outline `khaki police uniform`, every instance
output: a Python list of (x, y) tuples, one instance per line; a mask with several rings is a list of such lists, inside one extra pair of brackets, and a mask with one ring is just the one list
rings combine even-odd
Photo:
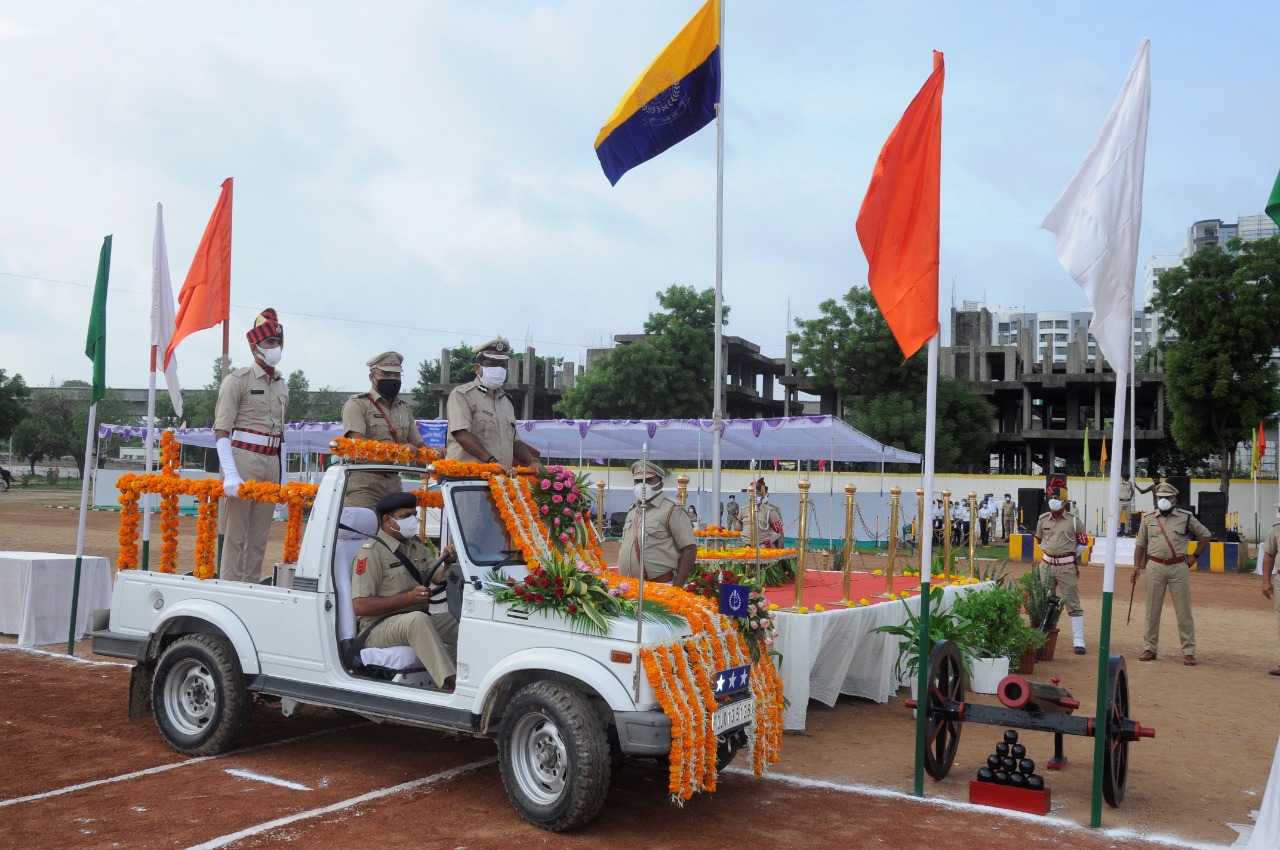
[(1144, 636), (1144, 651), (1157, 652), (1160, 620), (1166, 587), (1173, 601), (1183, 656), (1196, 655), (1196, 646), (1189, 580), (1189, 568), (1186, 557), (1190, 541), (1210, 537), (1210, 531), (1188, 511), (1174, 508), (1166, 517), (1156, 511), (1144, 516), (1134, 545), (1146, 550), (1146, 624)]
[(1051, 593), (1058, 588), (1066, 612), (1072, 617), (1084, 616), (1079, 595), (1079, 569), (1076, 563), (1076, 548), (1078, 544), (1078, 535), (1086, 530), (1083, 521), (1064, 509), (1061, 517), (1055, 518), (1051, 512), (1043, 513), (1038, 519), (1035, 536), (1039, 542), (1043, 553), (1040, 569), (1049, 583)]
[(783, 535), (771, 527), (773, 523), (782, 524), (782, 518), (780, 510), (777, 506), (766, 500), (762, 504), (758, 504), (755, 513), (756, 528), (755, 537), (745, 543), (762, 547), (776, 547), (780, 542)]
[[(1280, 550), (1280, 523), (1276, 523), (1268, 532), (1263, 547), (1263, 552), (1273, 556), (1273, 571), (1280, 560), (1277, 554)], [(1273, 590), (1272, 600), (1277, 622), (1278, 629), (1280, 629), (1280, 589)]]
[[(457, 643), (458, 621), (448, 613), (429, 615), (427, 605), (407, 605), (402, 611), (386, 617), (369, 634), (364, 646), (375, 647), (411, 646), (438, 687), (457, 671), (445, 645)], [(430, 582), (432, 577), (425, 573), (433, 559), (431, 550), (417, 538), (410, 538), (401, 543), (380, 529), (375, 539), (367, 540), (352, 560), (352, 599), (372, 597), (392, 597), (411, 591), (420, 585), (400, 561), (395, 552), (400, 551), (417, 567), (424, 581)], [(357, 625), (361, 633), (380, 618), (374, 616), (361, 616)]]
[(1135, 488), (1133, 483), (1122, 479), (1119, 486), (1119, 511), (1120, 535), (1122, 536), (1126, 533), (1129, 522), (1129, 517), (1135, 492)]
[(451, 460), (482, 463), (488, 462), (488, 457), (474, 457), (462, 448), (454, 436), (455, 431), (466, 430), (478, 439), (501, 466), (512, 466), (514, 461), (514, 444), (518, 441), (516, 435), (516, 418), (511, 400), (501, 387), (491, 390), (484, 387), (478, 379), (457, 387), (450, 393), (447, 404), (448, 434), (446, 445), (446, 457)]
[[(659, 495), (648, 503), (645, 513), (645, 550), (644, 554), (645, 578), (671, 582), (678, 566), (680, 553), (685, 547), (696, 544), (691, 520), (688, 514), (669, 498)], [(625, 522), (620, 546), (618, 568), (621, 576), (640, 577), (640, 501), (631, 506)]]
[(740, 514), (741, 508), (736, 499), (731, 498), (727, 504), (727, 513), (728, 523), (727, 528), (730, 530), (740, 530), (741, 526), (740, 521)]
[(1017, 504), (1011, 500), (1006, 500), (1000, 504), (1000, 514), (1002, 522), (1004, 536), (1006, 540), (1010, 539), (1015, 532), (1017, 515)]
[[(256, 362), (251, 366), (234, 369), (221, 383), (215, 410), (214, 429), (229, 432), (236, 470), (244, 481), (281, 482), (281, 452), (288, 400), (288, 385), (278, 370), (270, 375)], [(231, 498), (223, 500), (221, 518), (225, 537), (218, 578), (255, 583), (261, 580), (263, 560), (274, 511), (274, 504)]]
[[(400, 398), (388, 400), (373, 390), (365, 393), (353, 395), (345, 402), (342, 411), (342, 427), (344, 433), (355, 432), (363, 434), (365, 439), (416, 447), (424, 445), (409, 404)], [(345, 506), (374, 508), (383, 495), (402, 489), (399, 475), (393, 472), (353, 472), (350, 476), (344, 501)]]

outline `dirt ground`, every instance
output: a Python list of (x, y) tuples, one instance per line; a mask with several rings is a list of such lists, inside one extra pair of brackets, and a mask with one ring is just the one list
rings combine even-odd
[[(1139, 664), (1145, 610), (1140, 586), (1128, 626), (1128, 570), (1117, 575), (1112, 650), (1127, 657), (1133, 717), (1157, 730), (1157, 738), (1132, 744), (1127, 795), (1120, 809), (1103, 808), (1104, 832), (1073, 830), (1089, 821), (1092, 739), (1067, 737), (1068, 769), (1045, 775), (1054, 797), (1051, 819), (1011, 819), (944, 803), (967, 801), (968, 782), (1001, 736), (1001, 728), (966, 723), (953, 773), (940, 783), (926, 778), (926, 803), (903, 797), (911, 793), (914, 722), (899, 698), (885, 705), (844, 698), (833, 708), (810, 702), (805, 733), (788, 733), (773, 779), (760, 780), (732, 771), (717, 792), (676, 808), (664, 801), (664, 776), (654, 768), (632, 764), (618, 773), (600, 818), (580, 833), (558, 837), (524, 825), (505, 798), (489, 742), (454, 740), (432, 732), (358, 722), (312, 708), (287, 719), (265, 706), (258, 710), (237, 750), (216, 759), (188, 760), (169, 752), (150, 720), (126, 720), (128, 667), (86, 664), (13, 649), (13, 637), (1, 636), (0, 690), (0, 847), (83, 847), (268, 846), (287, 840), (296, 847), (344, 846), (361, 841), (382, 846), (507, 847), (515, 840), (534, 846), (681, 847), (729, 835), (763, 838), (778, 846), (904, 846), (902, 831), (909, 823), (914, 847), (937, 841), (953, 847), (990, 846), (993, 831), (1036, 845), (1066, 842), (1077, 848), (1145, 846), (1136, 836), (1170, 837), (1201, 846), (1227, 846), (1236, 836), (1226, 823), (1245, 823), (1260, 804), (1280, 728), (1274, 708), (1280, 696), (1280, 678), (1266, 675), (1279, 653), (1275, 619), (1254, 575), (1192, 574), (1200, 666), (1183, 667), (1171, 605), (1165, 606), (1159, 661)], [(75, 511), (48, 506), (55, 496), (18, 490), (0, 494), (0, 549), (73, 552)], [(1056, 677), (1083, 703), (1077, 714), (1094, 714), (1102, 568), (1090, 567), (1082, 578), (1090, 654), (1073, 656), (1065, 634), (1054, 662), (1038, 664), (1032, 679)], [(92, 512), (85, 552), (115, 558), (116, 513)], [(1050, 734), (1023, 733), (1030, 757), (1043, 764), (1053, 752)], [(24, 798), (158, 767), (164, 770), (20, 802)], [(188, 562), (195, 518), (183, 517), (180, 554)], [(284, 525), (274, 525), (268, 561), (281, 554)], [(292, 819), (269, 830), (252, 832), (259, 824)], [(258, 776), (287, 780), (297, 788), (270, 784)], [(90, 656), (83, 641), (76, 655)]]

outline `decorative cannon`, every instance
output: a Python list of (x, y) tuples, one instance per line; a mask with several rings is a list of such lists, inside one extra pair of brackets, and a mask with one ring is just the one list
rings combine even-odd
[[(1097, 718), (1071, 716), (1080, 704), (1054, 678), (1053, 683), (1032, 682), (1017, 674), (1005, 677), (997, 687), (1001, 706), (990, 706), (965, 702), (966, 675), (958, 647), (950, 641), (942, 641), (931, 651), (928, 672), (928, 691), (925, 703), (927, 738), (924, 768), (935, 781), (946, 777), (954, 761), (964, 721), (1036, 731), (1052, 732), (1055, 736), (1055, 756), (1047, 765), (1050, 770), (1059, 769), (1067, 762), (1063, 750), (1063, 734), (1092, 737), (1096, 734)], [(1127, 675), (1123, 656), (1113, 655), (1109, 658), (1106, 739), (1103, 756), (1103, 795), (1110, 806), (1117, 807), (1123, 799), (1127, 775), (1129, 743), (1155, 736), (1155, 730), (1130, 719)], [(917, 700), (907, 700), (908, 707), (916, 707)]]

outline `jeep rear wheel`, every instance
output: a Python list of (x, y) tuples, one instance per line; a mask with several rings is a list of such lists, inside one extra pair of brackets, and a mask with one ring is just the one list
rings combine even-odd
[(499, 744), (501, 773), (506, 791), (522, 818), (535, 825), (554, 832), (575, 829), (591, 821), (601, 809), (608, 790), (610, 774), (609, 746), (606, 732), (597, 714), (582, 693), (555, 682), (536, 682), (520, 690), (505, 709)]
[(224, 752), (236, 742), (247, 721), (250, 702), (237, 656), (225, 638), (206, 634), (192, 634), (179, 639), (169, 646), (161, 656), (155, 672), (152, 689), (153, 710), (158, 728), (168, 744), (175, 750), (186, 755), (205, 756)]

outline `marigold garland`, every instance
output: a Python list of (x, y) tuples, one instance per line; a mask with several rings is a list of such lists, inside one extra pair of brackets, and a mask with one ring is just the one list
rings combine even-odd
[(437, 461), (437, 454), (430, 448), (423, 446), (415, 447), (396, 443), (371, 440), (356, 440), (343, 437), (331, 441), (331, 454), (358, 462), (426, 465)]
[(740, 531), (728, 529), (720, 526), (711, 525), (703, 529), (692, 532), (696, 538), (708, 538), (731, 539), (742, 537)]
[(416, 498), (419, 508), (434, 509), (443, 509), (444, 505), (443, 495), (439, 490), (431, 491), (423, 489), (419, 489), (411, 491)]

